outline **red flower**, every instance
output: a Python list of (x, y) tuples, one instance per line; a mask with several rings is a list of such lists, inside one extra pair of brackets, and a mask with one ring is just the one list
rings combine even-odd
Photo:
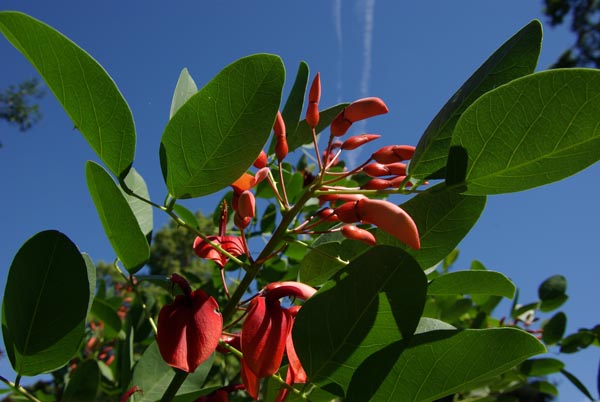
[[(193, 247), (195, 252), (198, 257), (213, 260), (218, 265), (223, 268), (227, 262), (228, 258), (210, 245), (210, 244), (199, 237), (197, 237), (194, 242)], [(221, 246), (225, 250), (235, 257), (237, 257), (244, 254), (244, 246), (241, 238), (234, 236), (209, 236), (207, 239)]]
[(173, 274), (171, 280), (182, 288), (183, 294), (177, 296), (172, 304), (165, 305), (160, 311), (158, 321), (157, 342), (161, 355), (167, 364), (187, 372), (192, 372), (213, 353), (219, 341), (223, 324), (218, 304), (213, 297), (209, 297), (202, 289), (192, 291), (187, 282), (177, 274)]

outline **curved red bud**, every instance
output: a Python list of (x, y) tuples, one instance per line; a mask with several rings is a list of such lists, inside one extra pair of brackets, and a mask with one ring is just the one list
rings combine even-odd
[(343, 236), (349, 239), (361, 241), (369, 245), (374, 246), (376, 245), (376, 239), (374, 235), (366, 230), (359, 228), (354, 225), (344, 225), (341, 230)]
[(278, 136), (276, 138), (275, 153), (278, 160), (280, 163), (286, 157), (289, 151), (287, 140), (285, 136)]
[(318, 104), (320, 100), (321, 92), (320, 73), (317, 73), (311, 85), (309, 93), (309, 101), (307, 109), (306, 118), (306, 122), (308, 123), (309, 127), (314, 128), (318, 125), (320, 117), (318, 109)]
[(344, 109), (334, 118), (330, 126), (330, 130), (332, 135), (337, 137), (345, 134), (352, 124), (352, 122), (345, 118), (344, 113)]
[(314, 78), (309, 92), (309, 102), (312, 103), (319, 103), (321, 95), (321, 89), (320, 74), (318, 71)]
[(407, 165), (405, 163), (397, 162), (396, 163), (392, 163), (385, 165), (389, 170), (391, 175), (400, 175), (405, 176), (406, 174)]
[[(403, 175), (399, 175), (399, 176), (393, 178), (389, 180), (390, 182), (390, 186), (391, 188), (395, 188), (399, 187), (406, 178), (407, 177)], [(412, 183), (409, 182), (404, 186), (408, 188), (412, 186)]]
[(360, 135), (356, 135), (349, 138), (341, 144), (341, 149), (346, 150), (353, 150), (367, 143), (377, 139), (381, 137), (380, 135), (376, 134), (364, 134)]
[(258, 184), (264, 180), (268, 176), (270, 169), (267, 167), (263, 167), (257, 171), (255, 176), (254, 177), (253, 186), (257, 185)]
[(416, 148), (414, 146), (404, 145), (389, 145), (381, 148), (372, 154), (372, 158), (376, 161), (383, 164), (389, 164), (397, 162), (400, 162), (411, 159), (414, 154)]
[(161, 355), (167, 364), (189, 373), (194, 372), (196, 368), (210, 356), (216, 348), (222, 331), (223, 324), (218, 305), (214, 298), (210, 297), (199, 288), (189, 296), (181, 295), (177, 296), (172, 304), (164, 305), (159, 314), (157, 328), (157, 342)]
[(261, 293), (269, 300), (273, 300), (285, 297), (295, 297), (304, 300), (306, 300), (316, 293), (316, 289), (303, 283), (294, 281), (285, 281), (283, 282), (277, 282), (271, 283), (264, 287)]
[(244, 191), (251, 189), (255, 184), (255, 177), (248, 173), (244, 173), (243, 175), (231, 184), (231, 186), (236, 194), (240, 194)]
[(325, 208), (317, 212), (317, 216), (321, 219), (326, 222), (337, 222), (340, 220), (339, 219), (332, 208)]
[(316, 128), (320, 120), (320, 116), (318, 108), (318, 104), (314, 103), (309, 103), (307, 108), (306, 117), (306, 121), (310, 128)]
[(362, 194), (347, 194), (341, 193), (343, 194), (323, 194), (318, 197), (320, 201), (326, 202), (327, 201), (331, 202), (334, 201), (356, 201), (360, 199), (366, 198), (366, 196)]
[(360, 221), (360, 217), (357, 213), (357, 204), (360, 200), (358, 201), (351, 201), (347, 202), (336, 208), (334, 210), (335, 215), (338, 216), (339, 220), (345, 223), (351, 223)]
[(344, 112), (346, 119), (353, 123), (357, 121), (372, 117), (378, 115), (387, 113), (389, 111), (385, 103), (380, 98), (374, 97), (369, 97), (357, 100), (346, 107)]
[[(222, 269), (227, 262), (227, 257), (214, 248), (207, 242), (205, 242), (202, 238), (197, 237), (194, 242), (193, 247), (195, 252), (198, 257), (212, 260), (219, 265)], [(207, 239), (220, 245), (225, 250), (235, 257), (239, 256), (245, 253), (244, 245), (240, 237), (232, 236), (209, 236)]]
[(291, 327), (292, 319), (287, 309), (283, 309), (277, 299), (267, 300), (261, 296), (253, 298), (250, 304), (247, 315), (242, 326), (241, 345), (244, 360), (247, 366), (259, 379), (273, 374), (279, 369), (283, 356), (287, 337)]
[(261, 150), (261, 151), (253, 164), (254, 167), (259, 169), (263, 168), (268, 165), (267, 164), (268, 160), (266, 152), (263, 150)]
[(414, 249), (420, 249), (420, 240), (417, 227), (411, 216), (398, 206), (390, 202), (383, 200), (364, 199), (357, 202), (357, 209), (363, 222), (374, 224), (383, 230)]
[(237, 211), (234, 215), (234, 224), (241, 230), (246, 229), (244, 228), (248, 227), (252, 220), (252, 218), (250, 217), (242, 217)]
[(237, 206), (237, 211), (241, 217), (245, 218), (248, 217), (253, 218), (255, 215), (255, 207), (256, 201), (253, 193), (247, 190), (239, 195)]
[(273, 128), (275, 135), (275, 136), (279, 137), (283, 136), (284, 138), (286, 135), (286, 129), (284, 121), (280, 111), (278, 111), (276, 117)]
[(390, 175), (390, 171), (387, 165), (381, 163), (375, 162), (373, 162), (363, 167), (362, 170), (363, 172), (372, 177), (378, 177)]
[(390, 180), (378, 178), (375, 178), (368, 181), (368, 182), (361, 186), (361, 189), (374, 190), (383, 190), (392, 187), (391, 182)]

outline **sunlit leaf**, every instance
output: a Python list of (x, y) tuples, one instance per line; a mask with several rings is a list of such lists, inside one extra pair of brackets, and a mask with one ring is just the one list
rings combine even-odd
[(89, 191), (98, 212), (99, 217), (109, 240), (119, 259), (130, 273), (134, 273), (142, 267), (149, 258), (149, 246), (145, 236), (141, 230), (139, 224), (122, 192), (107, 172), (99, 164), (90, 161), (86, 162), (86, 177)]
[(166, 127), (161, 140), (161, 164), (165, 180), (170, 193), (174, 198), (188, 198), (197, 197), (215, 192), (229, 185), (242, 175), (255, 160), (269, 136), (279, 106), (285, 73), (281, 59), (275, 55), (259, 54), (240, 59), (226, 67), (211, 81), (179, 108)]
[[(453, 130), (460, 116), (471, 103), (488, 91), (500, 85), (522, 76), (533, 73), (535, 69), (541, 48), (542, 26), (538, 20), (531, 22), (509, 39), (487, 59), (483, 65), (473, 74), (449, 100), (434, 118), (425, 131), (418, 144), (408, 170), (413, 177), (423, 179), (445, 168)], [(440, 174), (438, 178), (443, 178), (444, 174)]]
[(186, 68), (183, 68), (178, 79), (174, 93), (172, 99), (169, 118), (172, 118), (178, 109), (191, 97), (198, 91), (196, 84)]
[[(153, 208), (149, 203), (145, 202), (134, 196), (128, 194), (124, 191), (123, 193), (144, 235), (149, 236), (153, 229)], [(149, 191), (146, 184), (142, 176), (133, 168), (131, 168), (124, 180), (125, 186), (134, 193), (149, 201), (150, 199)]]
[(9, 271), (3, 302), (3, 333), (6, 347), (14, 369), (18, 374), (31, 376), (50, 371), (60, 367), (68, 362), (76, 353), (84, 335), (86, 315), (90, 298), (90, 291), (86, 264), (80, 252), (68, 237), (57, 231), (50, 230), (38, 233), (24, 243), (15, 256)]
[(514, 295), (516, 288), (514, 284), (502, 273), (491, 271), (474, 271), (458, 271), (444, 274), (434, 279), (428, 286), (428, 295), (447, 295), (478, 294), (502, 296), (511, 299)]
[(0, 15), (0, 30), (6, 37), (32, 64), (38, 71), (81, 133), (111, 172), (119, 177), (123, 177), (133, 162), (136, 138), (134, 123), (129, 107), (110, 76), (106, 72), (94, 59), (69, 39), (42, 22), (19, 12), (3, 11)]

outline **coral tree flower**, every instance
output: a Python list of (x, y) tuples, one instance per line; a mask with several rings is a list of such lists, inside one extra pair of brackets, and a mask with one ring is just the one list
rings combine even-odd
[(209, 296), (201, 289), (192, 291), (186, 280), (177, 274), (171, 275), (171, 281), (181, 287), (183, 294), (177, 296), (172, 304), (165, 305), (159, 313), (157, 329), (157, 342), (161, 355), (167, 364), (186, 372), (191, 373), (212, 354), (218, 344), (222, 331), (223, 323), (218, 304), (214, 298)]
[(286, 349), (291, 371), (287, 373), (291, 384), (300, 380), (306, 381), (306, 375), (294, 350), (291, 335), (294, 317), (299, 307), (297, 306), (288, 309), (281, 306), (279, 299), (283, 297), (295, 297), (305, 300), (314, 294), (316, 290), (310, 286), (297, 282), (279, 282), (268, 285), (250, 303), (247, 316), (242, 326), (241, 341), (241, 350), (244, 356), (242, 360), (242, 377), (248, 393), (253, 398), (258, 400), (259, 379), (275, 374), (280, 366)]
[[(212, 260), (223, 269), (229, 258), (214, 248), (206, 241), (199, 237), (197, 237), (194, 242), (193, 247), (195, 252), (198, 257)], [(235, 257), (237, 257), (244, 254), (244, 246), (241, 238), (234, 236), (210, 236), (206, 239), (219, 245), (226, 251)]]

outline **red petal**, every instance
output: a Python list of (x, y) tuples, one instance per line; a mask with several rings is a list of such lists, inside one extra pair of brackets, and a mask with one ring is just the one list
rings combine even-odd
[(372, 117), (378, 115), (383, 114), (388, 112), (388, 109), (384, 102), (379, 98), (373, 97), (363, 98), (356, 101), (347, 106), (344, 113), (347, 120), (353, 123), (357, 121)]
[(254, 178), (255, 177), (248, 173), (244, 173), (241, 177), (231, 184), (231, 186), (238, 195), (244, 191), (251, 189), (255, 183)]
[(244, 358), (241, 361), (241, 376), (247, 392), (252, 399), (258, 400), (258, 393), (260, 385), (260, 378), (255, 375), (248, 367)]
[(387, 201), (381, 200), (364, 199), (358, 201), (357, 208), (363, 222), (368, 223), (372, 223), (411, 247), (418, 250), (420, 247), (420, 241), (417, 227), (411, 216), (398, 206)]

